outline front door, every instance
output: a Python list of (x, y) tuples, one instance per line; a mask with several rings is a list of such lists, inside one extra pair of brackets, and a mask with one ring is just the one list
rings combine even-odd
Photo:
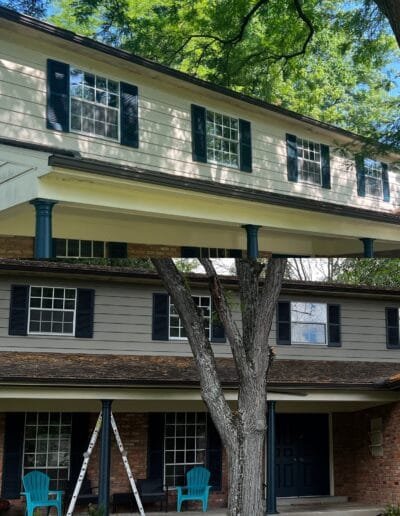
[(321, 495), (329, 495), (329, 419), (327, 414), (276, 414), (276, 475), (277, 497), (283, 497)]

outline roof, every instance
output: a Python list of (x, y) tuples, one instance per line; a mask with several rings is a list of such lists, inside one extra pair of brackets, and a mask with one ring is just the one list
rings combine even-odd
[[(11, 271), (36, 274), (51, 275), (81, 276), (85, 278), (110, 278), (138, 281), (161, 282), (158, 274), (155, 270), (147, 269), (142, 269), (126, 266), (99, 265), (76, 262), (64, 262), (60, 260), (49, 261), (0, 258), (0, 274), (7, 274)], [(324, 293), (359, 296), (394, 298), (400, 297), (400, 288), (386, 287), (377, 287), (365, 285), (356, 285), (340, 283), (312, 281), (285, 280), (282, 289), (282, 294), (295, 292), (310, 293)], [(204, 274), (196, 273), (185, 274), (192, 283), (206, 285), (208, 281)], [(237, 277), (230, 275), (222, 275), (221, 279), (223, 283), (232, 287), (237, 285)]]
[[(199, 387), (199, 378), (193, 357), (93, 354), (39, 353), (33, 352), (1, 352), (0, 357), (0, 384), (29, 384), (125, 386), (133, 385), (188, 386)], [(271, 367), (268, 383), (268, 387), (353, 388), (385, 389), (386, 380), (400, 371), (400, 364), (383, 362), (331, 361), (276, 359)], [(236, 387), (237, 377), (233, 360), (229, 358), (216, 358), (217, 368), (222, 384), (227, 387)]]
[(355, 133), (338, 127), (272, 104), (251, 96), (246, 95), (201, 79), (142, 57), (97, 41), (93, 39), (79, 35), (71, 31), (57, 27), (53, 25), (19, 13), (4, 7), (0, 7), (0, 17), (25, 27), (39, 31), (109, 55), (135, 64), (143, 67), (175, 78), (212, 91), (258, 107), (264, 110), (274, 113), (332, 132), (334, 132), (343, 136), (360, 141), (366, 141), (368, 140)]

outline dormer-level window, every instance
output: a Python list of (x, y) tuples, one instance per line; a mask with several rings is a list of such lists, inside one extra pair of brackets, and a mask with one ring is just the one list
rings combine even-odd
[(300, 182), (315, 185), (319, 185), (327, 189), (331, 188), (330, 163), (330, 154), (328, 146), (318, 142), (316, 142), (290, 134), (286, 134), (287, 162), (287, 177), (290, 182)]
[(381, 162), (361, 155), (356, 156), (357, 184), (357, 191), (359, 196), (365, 197), (371, 197), (377, 199), (381, 199), (387, 202), (390, 201), (390, 189), (388, 169), (387, 164)]
[[(169, 339), (186, 339), (187, 335), (184, 326), (174, 305), (170, 298), (169, 303)], [(206, 334), (211, 339), (211, 300), (210, 296), (192, 296), (195, 305), (201, 313), (203, 318)]]
[(28, 334), (75, 335), (76, 306), (77, 290), (73, 288), (45, 287), (30, 286), (29, 298)]
[(207, 133), (207, 161), (211, 163), (215, 163), (229, 166), (239, 168), (239, 119), (211, 111), (207, 110), (207, 119), (206, 123)]
[(119, 141), (119, 119), (120, 93), (119, 82), (71, 67), (70, 70), (70, 84), (71, 112), (70, 125), (71, 131), (76, 131), (82, 133), (110, 138)]
[(327, 344), (327, 305), (323, 303), (297, 302), (291, 302), (291, 319), (292, 323), (291, 330), (291, 340), (292, 344), (298, 343), (301, 344), (318, 344), (322, 345)]

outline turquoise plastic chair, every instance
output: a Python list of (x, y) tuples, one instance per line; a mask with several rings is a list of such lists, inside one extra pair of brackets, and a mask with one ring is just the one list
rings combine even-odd
[[(49, 486), (50, 480), (49, 476), (39, 471), (32, 471), (23, 477), (23, 485), (25, 490), (22, 494), (26, 496), (26, 512), (27, 516), (33, 516), (34, 510), (40, 507), (47, 507), (49, 512), (51, 507), (56, 507), (58, 516), (62, 516), (62, 491), (50, 491)], [(55, 496), (57, 498), (50, 498), (50, 495)]]
[[(208, 485), (210, 476), (210, 472), (208, 469), (199, 466), (193, 468), (187, 472), (186, 479), (187, 485), (183, 487), (177, 487), (177, 511), (181, 512), (182, 501), (190, 500), (199, 500), (202, 502), (203, 512), (207, 511), (209, 491), (211, 486)], [(183, 494), (185, 490), (187, 494)]]

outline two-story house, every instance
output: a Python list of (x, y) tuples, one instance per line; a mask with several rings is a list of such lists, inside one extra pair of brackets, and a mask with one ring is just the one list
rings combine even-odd
[(353, 133), (204, 81), (93, 40), (0, 7), (0, 255), (4, 257), (48, 258), (54, 256), (80, 257), (181, 256), (239, 256), (245, 249), (250, 257), (261, 253), (310, 256), (372, 255), (374, 251), (391, 256), (400, 254), (398, 155), (388, 152), (380, 156), (365, 151), (363, 139)]
[[(200, 396), (198, 376), (180, 319), (155, 272), (105, 267), (2, 259), (0, 263), (0, 441), (2, 497), (18, 500), (21, 489), (21, 476), (33, 469), (43, 470), (51, 476), (54, 488), (75, 484), (85, 450), (103, 400), (112, 400), (112, 408), (136, 478), (158, 477), (174, 491), (174, 486), (182, 485), (185, 472), (195, 464), (204, 464), (211, 470), (211, 507), (225, 506), (227, 494), (227, 470), (226, 457), (217, 434)], [(398, 429), (400, 414), (400, 337), (399, 332), (400, 290), (292, 281), (284, 284), (270, 337), (276, 356), (268, 380), (269, 421), (276, 429), (266, 451), (267, 457), (275, 457), (274, 477), (278, 502), (289, 497), (324, 496), (380, 505), (400, 501), (400, 473), (398, 467), (400, 440)], [(228, 344), (212, 313), (213, 309), (204, 276), (192, 274), (189, 279), (196, 302), (203, 312), (206, 330), (213, 345), (226, 398), (234, 408), (237, 399), (236, 375)], [(112, 492), (129, 492), (129, 486), (117, 448), (112, 449)], [(229, 289), (232, 306), (240, 325), (235, 277), (225, 277), (224, 284)], [(98, 455), (97, 450), (87, 473), (93, 485), (97, 485)]]

